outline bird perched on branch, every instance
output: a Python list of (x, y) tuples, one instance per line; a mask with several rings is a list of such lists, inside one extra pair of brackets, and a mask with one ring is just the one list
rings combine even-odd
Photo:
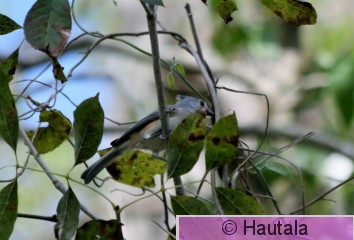
[[(154, 152), (159, 152), (166, 149), (165, 141), (161, 138), (162, 131), (159, 113), (157, 112), (153, 112), (133, 125), (126, 131), (125, 131), (121, 137), (111, 142), (112, 148), (109, 152), (82, 173), (81, 178), (84, 179), (85, 184), (90, 183), (96, 176), (100, 172), (114, 161), (118, 157), (127, 150), (135, 148), (146, 149), (152, 150)], [(174, 130), (180, 122), (181, 122), (189, 115), (198, 112), (205, 115), (213, 115), (213, 112), (209, 108), (205, 102), (200, 99), (194, 97), (178, 95), (175, 104), (166, 106), (166, 111), (168, 114), (168, 124), (170, 132)]]

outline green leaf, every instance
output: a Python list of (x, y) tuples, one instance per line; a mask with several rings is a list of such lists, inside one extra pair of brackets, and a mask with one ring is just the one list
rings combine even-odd
[(308, 24), (316, 24), (317, 15), (316, 11), (310, 3), (301, 1), (293, 0), (259, 0), (260, 2), (285, 21), (291, 24), (298, 26)]
[(253, 198), (238, 190), (226, 188), (217, 187), (216, 190), (217, 196), (219, 200), (221, 206), (224, 211), (224, 214), (229, 215), (259, 215), (264, 214), (264, 211), (260, 205)]
[(4, 75), (2, 71), (0, 71), (0, 128), (0, 136), (4, 139), (6, 143), (10, 145), (14, 152), (16, 152), (19, 126), (18, 117), (16, 107), (8, 83), (8, 78)]
[(237, 148), (239, 132), (235, 113), (230, 115), (219, 119), (216, 123), (212, 128), (210, 132), (207, 136), (206, 147), (206, 154), (205, 152), (206, 160), (206, 166), (207, 172), (214, 168), (218, 167), (231, 162), (233, 157), (235, 157), (237, 153)]
[(186, 75), (185, 70), (182, 64), (177, 63), (176, 65), (175, 63), (175, 70), (178, 74), (182, 76), (182, 78), (186, 78)]
[(77, 228), (78, 228), (80, 208), (80, 204), (74, 193), (71, 189), (70, 186), (67, 191), (60, 200), (57, 207), (57, 214), (59, 229), (61, 230), (61, 234), (60, 239), (63, 240), (71, 240), (75, 234)]
[(102, 138), (103, 133), (104, 113), (102, 108), (99, 102), (99, 93), (96, 96), (88, 99), (82, 102), (77, 108), (74, 112), (74, 125), (75, 147), (75, 153), (76, 165), (85, 161), (90, 158), (95, 154), (100, 143)]
[(163, 1), (161, 0), (141, 0), (144, 2), (148, 4), (153, 5), (164, 6)]
[(17, 181), (14, 181), (9, 184), (0, 191), (0, 239), (5, 240), (9, 239), (14, 228), (15, 222), (17, 218), (18, 201), (17, 188)]
[(171, 198), (171, 202), (173, 210), (175, 215), (211, 215), (212, 213), (203, 202), (198, 199), (194, 197), (186, 196), (172, 196)]
[(354, 61), (354, 52), (346, 55), (340, 59), (338, 61), (332, 69), (329, 76), (330, 85), (329, 88), (333, 94), (340, 113), (343, 119), (346, 126), (350, 126), (351, 122), (353, 121), (354, 115), (354, 71), (353, 67)]
[[(40, 154), (46, 153), (51, 151), (58, 147), (62, 143), (66, 140), (68, 136), (71, 129), (71, 123), (60, 111), (54, 110), (49, 111), (42, 111), (40, 114), (40, 122), (47, 122), (50, 124), (46, 127), (42, 127), (38, 129), (37, 133), (33, 142), (36, 149)], [(34, 132), (32, 131), (26, 134), (32, 139)]]
[(205, 117), (197, 113), (188, 116), (181, 122), (171, 134), (168, 143), (168, 150), (167, 154), (168, 158), (168, 176), (169, 178), (182, 175), (190, 171), (196, 163), (203, 148), (206, 129)]
[(167, 80), (169, 88), (174, 89), (175, 85), (175, 82), (174, 77), (172, 72), (170, 72), (167, 77)]
[(3, 35), (9, 33), (13, 31), (22, 28), (18, 24), (8, 17), (4, 15), (0, 14), (0, 35)]
[(7, 79), (8, 77), (8, 84), (13, 78), (14, 73), (15, 75), (16, 67), (18, 62), (18, 58), (19, 48), (17, 48), (13, 53), (2, 62), (0, 64), (0, 69), (5, 75)]
[(71, 23), (70, 6), (68, 0), (38, 0), (32, 7), (25, 18), (24, 29), (26, 39), (34, 48), (47, 53), (48, 54), (53, 57), (58, 57), (62, 52), (71, 33)]
[(163, 174), (166, 170), (166, 162), (159, 159), (155, 158), (150, 154), (135, 150), (126, 152), (117, 158), (117, 160), (107, 167), (107, 171), (109, 172), (113, 179), (125, 184), (136, 187), (155, 187), (154, 178), (155, 174)]
[(226, 24), (232, 21), (233, 19), (231, 16), (231, 14), (237, 10), (238, 10), (236, 3), (235, 4), (234, 0), (219, 0), (216, 5), (216, 11), (219, 15), (225, 22)]
[(123, 224), (117, 220), (110, 220), (106, 221), (102, 220), (94, 220), (87, 222), (78, 229), (77, 234), (75, 240), (99, 239), (102, 240), (122, 240), (124, 239), (122, 231), (122, 226)]

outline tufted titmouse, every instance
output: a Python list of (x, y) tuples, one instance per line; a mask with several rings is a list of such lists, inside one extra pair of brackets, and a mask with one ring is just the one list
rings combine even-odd
[[(164, 150), (166, 148), (164, 140), (160, 137), (162, 132), (160, 118), (158, 112), (154, 112), (134, 124), (133, 126), (123, 133), (121, 137), (111, 142), (112, 150), (110, 151), (95, 163), (84, 171), (81, 177), (86, 184), (90, 183), (96, 176), (100, 172), (109, 165), (120, 155), (125, 151), (133, 148), (148, 149), (157, 152)], [(188, 115), (197, 112), (204, 114), (213, 114), (205, 102), (195, 97), (178, 95), (176, 98), (176, 103), (173, 105), (166, 106), (166, 111), (168, 114), (168, 121), (169, 131), (173, 131), (180, 122)]]

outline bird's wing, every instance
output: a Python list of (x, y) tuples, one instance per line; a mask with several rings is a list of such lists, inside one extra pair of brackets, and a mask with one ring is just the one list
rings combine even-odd
[[(151, 123), (157, 120), (159, 120), (159, 114), (157, 111), (150, 114), (137, 122), (127, 130), (123, 133), (121, 137), (112, 141), (111, 144), (114, 148), (122, 144), (128, 140), (129, 140), (131, 134), (137, 132), (141, 130), (146, 126), (150, 124), (152, 127)], [(158, 123), (148, 131), (148, 135), (151, 137), (158, 135), (156, 134), (161, 134), (161, 128), (160, 123)], [(170, 106), (166, 106), (166, 112), (170, 115), (171, 113), (174, 109), (174, 105), (168, 105)]]

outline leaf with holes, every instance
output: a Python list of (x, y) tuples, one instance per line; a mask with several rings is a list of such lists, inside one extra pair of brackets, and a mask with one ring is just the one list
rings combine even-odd
[(316, 24), (317, 15), (316, 11), (310, 3), (301, 1), (293, 0), (259, 0), (260, 2), (285, 21), (289, 23), (297, 26), (309, 24)]
[(168, 176), (169, 178), (182, 175), (190, 171), (196, 163), (203, 148), (206, 131), (206, 125), (204, 116), (197, 113), (188, 116), (181, 122), (171, 134), (168, 143), (168, 150), (167, 154), (168, 160)]
[(80, 204), (74, 193), (71, 189), (70, 186), (63, 196), (60, 200), (57, 207), (57, 214), (59, 229), (61, 230), (61, 234), (60, 239), (63, 240), (71, 240), (75, 234), (78, 227), (79, 219), (80, 208)]
[(17, 219), (18, 200), (17, 189), (17, 181), (15, 181), (9, 184), (0, 191), (0, 227), (1, 225), (0, 232), (0, 239), (4, 240), (9, 239), (13, 231), (16, 219)]
[(85, 161), (92, 157), (96, 152), (99, 145), (101, 141), (103, 133), (104, 113), (99, 101), (99, 94), (95, 95), (97, 96), (87, 99), (80, 104), (74, 112), (74, 126), (75, 148), (74, 146), (75, 153), (76, 165)]
[(3, 35), (11, 32), (21, 28), (21, 26), (20, 26), (10, 18), (4, 15), (0, 14), (0, 35)]
[(150, 154), (139, 151), (128, 151), (118, 157), (116, 161), (115, 161), (107, 167), (107, 171), (109, 172), (113, 179), (125, 184), (136, 187), (155, 187), (154, 176), (157, 174), (163, 174), (166, 170), (166, 162), (163, 161), (154, 157)]
[(120, 221), (116, 220), (107, 220), (109, 221), (101, 220), (93, 220), (88, 222), (87, 222), (78, 229), (77, 234), (75, 240), (100, 239), (104, 240), (104, 239), (108, 240), (112, 239), (117, 240), (121, 240), (125, 239), (123, 236), (122, 227), (123, 225)]
[(16, 152), (19, 127), (17, 111), (13, 97), (10, 89), (8, 83), (8, 77), (5, 76), (1, 70), (0, 71), (0, 127), (0, 136), (4, 139), (6, 143), (10, 145), (14, 152)]
[(206, 141), (206, 150), (205, 154), (206, 158), (206, 166), (207, 172), (214, 168), (227, 164), (231, 162), (233, 157), (235, 157), (237, 153), (237, 148), (239, 132), (237, 121), (235, 113), (230, 115), (222, 118), (217, 121), (207, 136)]
[[(40, 122), (47, 122), (50, 124), (46, 127), (39, 128), (35, 136), (33, 143), (36, 149), (40, 154), (50, 152), (56, 148), (66, 140), (68, 136), (71, 129), (71, 123), (60, 111), (54, 110), (49, 111), (42, 111), (40, 114)], [(34, 132), (32, 131), (26, 134), (32, 139)]]
[(171, 204), (175, 215), (211, 215), (212, 213), (202, 201), (194, 197), (186, 196), (172, 196), (171, 199)]
[(63, 51), (71, 32), (71, 21), (70, 6), (68, 0), (37, 0), (37, 1), (28, 12), (24, 24), (24, 30), (26, 39), (34, 48), (47, 53), (48, 54), (53, 57), (58, 57)]
[(264, 214), (264, 211), (262, 207), (258, 204), (256, 200), (242, 192), (238, 190), (218, 187), (215, 189), (221, 206), (224, 212), (224, 214), (229, 215), (260, 215)]
[(13, 53), (2, 62), (0, 64), (0, 70), (4, 73), (6, 78), (9, 80), (7, 80), (8, 84), (13, 78), (14, 73), (15, 75), (16, 67), (18, 62), (18, 58), (19, 48), (17, 48)]
[(236, 3), (235, 4), (234, 0), (219, 0), (216, 5), (216, 11), (219, 15), (225, 22), (226, 24), (232, 21), (233, 19), (231, 15), (231, 14), (237, 10), (238, 10)]

